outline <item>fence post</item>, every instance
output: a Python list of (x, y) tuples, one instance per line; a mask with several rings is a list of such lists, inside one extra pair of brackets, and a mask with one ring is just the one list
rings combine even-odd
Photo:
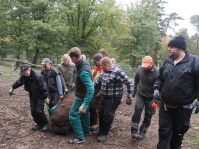
[(12, 65), (12, 69), (11, 72), (14, 72), (14, 64), (12, 60), (12, 64), (10, 65)]

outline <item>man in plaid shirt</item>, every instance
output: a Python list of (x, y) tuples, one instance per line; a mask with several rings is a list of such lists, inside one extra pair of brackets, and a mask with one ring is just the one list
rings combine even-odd
[(106, 140), (109, 130), (110, 132), (111, 125), (113, 121), (115, 112), (121, 101), (123, 93), (123, 85), (124, 83), (127, 87), (127, 95), (126, 104), (130, 105), (132, 102), (133, 84), (132, 82), (125, 73), (116, 66), (113, 66), (113, 65), (110, 58), (106, 57), (105, 57), (100, 60), (100, 62), (101, 66), (103, 70), (103, 71), (98, 79), (94, 84), (95, 87), (100, 86), (101, 86), (101, 93), (103, 97), (99, 107), (99, 133), (98, 142), (102, 142)]

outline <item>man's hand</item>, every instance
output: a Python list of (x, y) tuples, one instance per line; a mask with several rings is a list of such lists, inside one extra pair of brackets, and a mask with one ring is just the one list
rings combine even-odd
[(128, 97), (126, 100), (126, 104), (129, 105), (133, 104), (132, 103), (132, 98)]
[(69, 89), (65, 88), (64, 91), (66, 93), (69, 91), (67, 90)]
[(75, 87), (75, 83), (72, 83), (71, 87), (72, 86), (73, 89)]
[(198, 100), (194, 103), (195, 109), (195, 114), (199, 113), (199, 101)]
[(44, 99), (44, 103), (48, 105), (49, 103), (49, 98), (45, 98), (47, 99)]
[(8, 94), (11, 96), (12, 94), (13, 96), (13, 93), (14, 89), (11, 87)]
[(88, 107), (89, 106), (84, 106), (86, 105), (82, 104), (79, 109), (78, 114), (85, 114)]
[(134, 93), (133, 92), (132, 97), (135, 98), (136, 93)]
[(154, 90), (154, 92), (153, 96), (155, 100), (158, 100), (160, 95), (159, 92), (159, 90)]

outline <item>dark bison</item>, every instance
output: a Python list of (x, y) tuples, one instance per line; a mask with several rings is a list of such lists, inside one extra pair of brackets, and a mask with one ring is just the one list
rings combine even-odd
[(50, 126), (50, 131), (56, 133), (60, 134), (64, 134), (68, 133), (68, 132), (70, 128), (69, 116), (69, 112), (75, 97), (74, 91), (70, 91), (72, 92), (67, 93), (63, 100), (60, 102), (54, 110), (51, 117), (50, 118), (49, 122)]

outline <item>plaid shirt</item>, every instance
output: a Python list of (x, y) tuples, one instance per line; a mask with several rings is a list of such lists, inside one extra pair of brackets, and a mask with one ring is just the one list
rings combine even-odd
[(127, 97), (130, 98), (132, 97), (133, 89), (133, 84), (132, 82), (126, 74), (116, 66), (109, 71), (108, 72), (104, 71), (101, 73), (99, 79), (95, 81), (94, 86), (96, 86), (100, 85), (101, 87), (101, 92), (103, 96), (116, 97), (122, 97), (123, 93), (123, 85), (124, 83), (127, 87)]

